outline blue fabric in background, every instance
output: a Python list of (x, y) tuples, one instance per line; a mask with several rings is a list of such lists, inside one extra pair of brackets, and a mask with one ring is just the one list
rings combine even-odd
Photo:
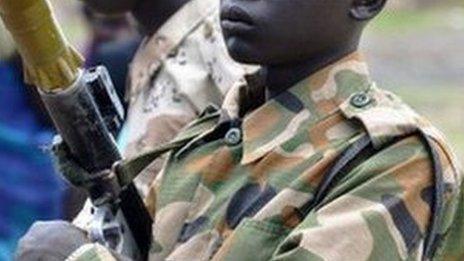
[(20, 70), (14, 62), (0, 62), (0, 260), (11, 260), (18, 240), (27, 230), (35, 220), (45, 220), (61, 218), (62, 199), (64, 191), (64, 184), (54, 171), (50, 157), (44, 149), (50, 143), (53, 136), (53, 131), (40, 122), (36, 115), (37, 108), (31, 108), (27, 98), (27, 92), (23, 84)]

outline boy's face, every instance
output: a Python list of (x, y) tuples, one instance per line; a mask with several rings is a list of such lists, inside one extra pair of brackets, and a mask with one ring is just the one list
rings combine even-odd
[(228, 49), (234, 59), (241, 62), (271, 65), (293, 63), (326, 53), (334, 52), (351, 44), (361, 29), (359, 23), (350, 17), (352, 0), (221, 0), (221, 24)]

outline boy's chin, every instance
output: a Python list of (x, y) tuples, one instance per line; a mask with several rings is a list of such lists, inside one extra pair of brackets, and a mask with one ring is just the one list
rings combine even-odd
[(272, 46), (267, 46), (261, 43), (254, 43), (250, 41), (246, 41), (238, 37), (225, 37), (226, 45), (229, 54), (231, 58), (237, 62), (244, 64), (261, 65), (272, 65), (290, 63), (300, 58), (301, 57), (296, 57), (290, 56), (286, 50), (279, 50), (269, 51), (273, 50)]
[(249, 64), (263, 64), (264, 61), (261, 59), (260, 54), (261, 54), (258, 50), (248, 43), (236, 37), (230, 37), (226, 39), (226, 44), (229, 54), (231, 58), (240, 63)]

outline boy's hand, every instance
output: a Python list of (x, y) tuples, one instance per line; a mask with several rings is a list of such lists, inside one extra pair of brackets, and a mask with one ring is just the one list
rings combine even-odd
[(52, 147), (52, 152), (55, 168), (68, 182), (77, 187), (82, 187), (86, 185), (85, 180), (86, 177), (89, 177), (89, 173), (83, 168), (75, 161), (70, 153), (68, 148), (59, 135), (56, 135), (54, 139)]
[(72, 225), (71, 223), (63, 221), (49, 221), (47, 222), (36, 222), (22, 238), (18, 243), (18, 248), (16, 254), (16, 260), (49, 260), (53, 261), (64, 260), (76, 250), (80, 247), (90, 242), (85, 232)]

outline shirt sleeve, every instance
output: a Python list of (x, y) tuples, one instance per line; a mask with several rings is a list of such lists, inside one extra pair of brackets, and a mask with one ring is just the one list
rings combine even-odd
[(408, 258), (421, 258), (424, 240), (430, 222), (433, 177), (432, 165), (428, 151), (418, 138), (408, 138), (372, 156), (340, 179), (319, 207), (309, 213), (304, 219), (279, 246), (273, 256), (273, 260), (404, 260)]

